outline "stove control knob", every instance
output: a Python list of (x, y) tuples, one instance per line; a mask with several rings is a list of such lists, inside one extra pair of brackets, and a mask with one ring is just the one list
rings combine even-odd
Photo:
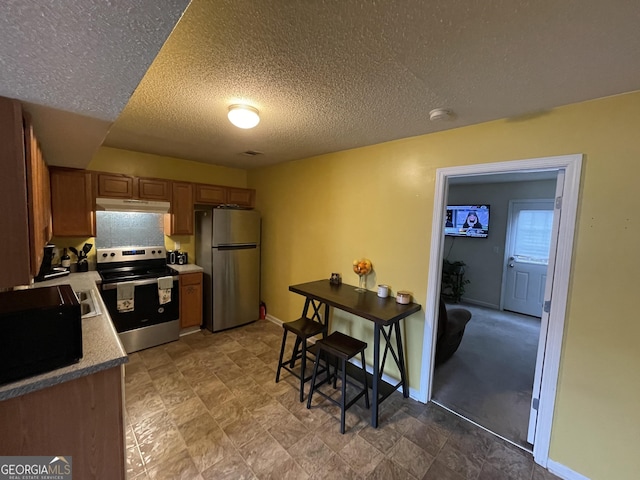
[(157, 252), (154, 250), (152, 250), (151, 253), (154, 254)]
[(108, 256), (107, 253), (103, 253), (102, 256), (104, 258), (106, 258)]
[(162, 250), (158, 250), (158, 254), (162, 254)]
[(113, 252), (111, 253), (110, 254), (111, 257), (115, 257), (116, 254)]

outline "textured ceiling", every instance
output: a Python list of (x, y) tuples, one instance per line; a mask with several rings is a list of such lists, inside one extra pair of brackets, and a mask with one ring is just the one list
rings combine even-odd
[(0, 4), (0, 95), (22, 100), (33, 119), (47, 158), (55, 159), (54, 163), (62, 163), (75, 166), (85, 166), (106, 135), (110, 125), (118, 116), (188, 4), (188, 0), (138, 0), (134, 2), (94, 0), (64, 1), (3, 0)]
[[(165, 44), (160, 48), (187, 1), (131, 1), (126, 8), (115, 2), (76, 0), (77, 7), (62, 7), (69, 2), (46, 8), (25, 0), (11, 11), (13, 18), (0, 20), (0, 68), (13, 65), (9, 78), (0, 70), (0, 93), (85, 116), (87, 121), (113, 122), (104, 145), (237, 167), (249, 168), (492, 120), (543, 114), (554, 107), (640, 89), (640, 11), (637, 0), (536, 0), (489, 0), (477, 3), (466, 0), (400, 0), (384, 2), (369, 0), (193, 0)], [(238, 130), (226, 120), (227, 106), (242, 101), (259, 108), (262, 122), (252, 130)], [(429, 110), (441, 106), (456, 112), (453, 121), (429, 122)], [(50, 51), (51, 38), (76, 48)], [(26, 90), (15, 84), (18, 78), (31, 78)], [(240, 154), (247, 149), (264, 153), (253, 158)], [(17, 41), (26, 36), (29, 49)], [(98, 31), (101, 43), (90, 36)], [(17, 25), (18, 16), (29, 20)]]
[[(106, 138), (107, 145), (245, 168), (305, 157), (497, 119), (539, 113), (557, 106), (634, 90), (640, 88), (640, 9), (637, 1), (557, 0), (536, 1), (400, 0), (387, 2), (330, 0), (320, 1), (280, 1), (194, 0)], [(244, 100), (261, 111), (261, 123), (253, 130), (238, 130), (226, 120), (227, 106)], [(429, 110), (441, 106), (455, 111), (456, 119), (448, 122), (429, 122)], [(239, 154), (248, 149), (265, 153), (254, 158)]]

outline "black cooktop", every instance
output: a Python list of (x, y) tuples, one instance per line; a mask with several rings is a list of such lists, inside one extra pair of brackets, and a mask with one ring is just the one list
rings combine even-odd
[(127, 262), (121, 262), (98, 267), (98, 272), (102, 279), (103, 283), (112, 283), (153, 278), (159, 278), (165, 276), (171, 276), (176, 274), (176, 271), (167, 266), (165, 261), (149, 260), (151, 261)]

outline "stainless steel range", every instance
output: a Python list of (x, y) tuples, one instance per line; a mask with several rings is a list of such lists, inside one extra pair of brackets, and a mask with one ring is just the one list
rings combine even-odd
[(155, 247), (126, 247), (97, 249), (97, 270), (103, 280), (99, 290), (126, 351), (130, 353), (179, 339), (179, 294), (178, 275), (174, 270), (167, 266), (164, 245)]

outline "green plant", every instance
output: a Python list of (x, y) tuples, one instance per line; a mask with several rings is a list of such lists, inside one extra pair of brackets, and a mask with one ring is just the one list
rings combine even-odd
[(455, 303), (459, 302), (465, 291), (465, 285), (470, 284), (469, 280), (464, 278), (465, 267), (467, 265), (461, 261), (455, 261), (451, 262), (444, 258), (443, 263), (441, 285), (441, 294), (444, 299)]

